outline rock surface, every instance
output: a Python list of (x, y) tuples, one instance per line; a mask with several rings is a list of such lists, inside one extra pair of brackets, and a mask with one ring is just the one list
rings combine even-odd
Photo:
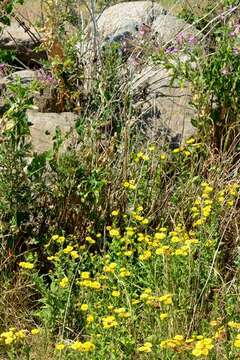
[(27, 84), (36, 79), (36, 73), (35, 71), (26, 69), (27, 70), (23, 70), (11, 73), (10, 75), (5, 78), (6, 80), (11, 82), (17, 80), (19, 78), (23, 84)]
[(133, 34), (137, 32), (137, 27), (143, 23), (151, 25), (158, 15), (163, 14), (165, 10), (159, 5), (150, 1), (134, 1), (130, 2), (125, 2), (117, 4), (108, 8), (102, 13), (97, 21), (98, 32), (101, 39), (105, 39), (109, 36), (115, 36), (121, 34), (125, 32), (129, 32)]
[(62, 135), (66, 135), (67, 133), (71, 133), (67, 141), (65, 141), (63, 147), (64, 147), (63, 152), (69, 145), (73, 146), (76, 142), (77, 138), (75, 130), (75, 122), (77, 118), (76, 114), (70, 112), (56, 113), (42, 113), (32, 110), (28, 110), (27, 113), (28, 120), (31, 124), (30, 129), (31, 139), (33, 147), (33, 151), (37, 153), (42, 153), (46, 151), (51, 150), (53, 146), (53, 139), (55, 135), (55, 131), (57, 127), (61, 130)]
[[(39, 36), (35, 29), (32, 27), (25, 26), (27, 27), (20, 26), (18, 22), (13, 21), (10, 26), (5, 26), (3, 32), (0, 36), (0, 46), (1, 48), (10, 49), (17, 49), (21, 48), (21, 49), (25, 48), (31, 49), (39, 43)], [(29, 31), (25, 31), (28, 27)]]
[(17, 56), (24, 64), (28, 65), (33, 64), (35, 59), (37, 60), (41, 58), (46, 58), (45, 52), (42, 51), (37, 53), (33, 51), (34, 48), (40, 45), (40, 36), (34, 28), (23, 23), (21, 27), (18, 22), (12, 21), (11, 26), (5, 26), (3, 30), (0, 34), (0, 49), (14, 50)]
[(138, 122), (137, 126), (143, 133), (149, 139), (153, 141), (167, 139), (172, 147), (176, 147), (181, 143), (194, 134), (195, 130), (191, 123), (191, 119), (194, 115), (194, 110), (190, 105), (191, 93), (187, 83), (182, 89), (176, 80), (172, 86), (170, 86), (171, 76), (169, 71), (159, 66), (154, 67), (148, 66), (141, 71), (141, 73), (135, 76), (132, 83), (132, 88), (133, 96), (138, 99), (135, 106), (139, 113)]
[(171, 42), (175, 42), (176, 40), (176, 36), (181, 33), (182, 33), (183, 36), (185, 40), (187, 40), (192, 36), (193, 36), (197, 34), (197, 30), (192, 26), (184, 21), (185, 20), (180, 19), (175, 16), (168, 14), (164, 15), (160, 15), (153, 21), (152, 26), (152, 31), (153, 33), (160, 43), (165, 44), (171, 41)]

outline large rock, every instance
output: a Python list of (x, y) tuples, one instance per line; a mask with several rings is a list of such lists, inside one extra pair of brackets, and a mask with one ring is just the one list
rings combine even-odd
[(8, 84), (14, 82), (18, 79), (20, 79), (21, 83), (26, 85), (37, 78), (36, 73), (35, 71), (26, 69), (26, 70), (17, 71), (12, 73), (7, 76), (0, 77), (0, 115), (2, 115), (4, 111), (5, 107), (5, 103), (3, 95), (7, 96), (6, 92), (6, 88)]
[(30, 27), (25, 24), (20, 25), (17, 21), (13, 21), (10, 26), (8, 26), (4, 27), (2, 34), (0, 36), (0, 46), (1, 48), (10, 49), (30, 49), (39, 44), (40, 38), (39, 34), (37, 33), (35, 29), (31, 26)]
[(172, 147), (176, 147), (181, 143), (194, 134), (195, 130), (192, 125), (191, 120), (195, 113), (190, 104), (191, 94), (188, 84), (181, 88), (177, 80), (171, 85), (171, 72), (160, 66), (153, 67), (149, 66), (142, 70), (139, 74), (134, 77), (132, 84), (132, 91), (133, 95), (136, 100), (135, 107), (139, 115), (136, 120), (136, 125), (141, 132), (151, 141), (161, 141), (165, 140), (169, 141)]
[(75, 129), (75, 122), (77, 118), (76, 114), (68, 112), (58, 113), (42, 113), (32, 110), (28, 110), (27, 113), (28, 120), (31, 124), (30, 129), (31, 139), (33, 147), (33, 151), (37, 153), (42, 153), (52, 149), (53, 145), (56, 128), (60, 129), (63, 136), (69, 133), (70, 135), (68, 139), (64, 144), (64, 149), (75, 144), (77, 140), (77, 135)]
[(42, 58), (46, 58), (46, 55), (44, 51), (38, 52), (33, 51), (36, 47), (40, 45), (41, 40), (40, 39), (40, 34), (36, 30), (36, 29), (23, 22), (22, 22), (21, 26), (17, 21), (12, 21), (11, 26), (5, 26), (3, 30), (0, 34), (0, 48), (3, 49), (12, 50), (16, 51), (17, 56), (24, 64), (31, 65), (33, 61)]
[(160, 15), (153, 21), (152, 26), (152, 32), (157, 39), (160, 43), (165, 44), (169, 42), (176, 43), (176, 37), (180, 34), (183, 36), (178, 40), (181, 41), (185, 40), (187, 41), (197, 34), (197, 31), (195, 27), (187, 23), (183, 20), (176, 17), (170, 14)]
[(128, 32), (134, 35), (138, 30), (138, 26), (144, 23), (151, 26), (151, 25), (158, 15), (165, 13), (165, 10), (159, 5), (151, 1), (134, 1), (130, 2), (125, 2), (117, 4), (106, 9), (97, 20), (97, 25), (99, 34), (101, 39), (105, 39), (110, 36), (114, 36), (122, 34)]
[(6, 83), (5, 84), (13, 82), (19, 79), (20, 79), (21, 83), (24, 84), (28, 84), (32, 81), (36, 79), (37, 79), (36, 72), (32, 70), (26, 69), (27, 70), (22, 70), (14, 72), (7, 76), (2, 79), (2, 83)]

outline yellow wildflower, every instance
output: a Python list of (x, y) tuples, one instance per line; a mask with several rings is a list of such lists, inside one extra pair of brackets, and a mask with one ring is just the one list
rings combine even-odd
[(89, 279), (90, 275), (90, 273), (85, 271), (81, 273), (81, 279)]
[(31, 334), (34, 335), (38, 335), (40, 333), (40, 329), (38, 328), (33, 328), (35, 329), (31, 329)]
[(194, 143), (195, 143), (196, 140), (193, 138), (191, 138), (187, 140), (186, 143), (186, 144), (190, 145)]
[(16, 332), (15, 331), (15, 336), (16, 338), (21, 339), (25, 338), (26, 334), (25, 336), (25, 331), (24, 330), (20, 330)]
[(141, 352), (150, 353), (152, 350), (152, 344), (150, 342), (146, 342), (145, 344), (144, 342), (144, 345), (138, 348), (138, 351)]
[(178, 256), (187, 256), (189, 253), (189, 247), (187, 246), (183, 246), (175, 250), (175, 255)]
[(70, 348), (73, 350), (82, 352), (80, 351), (84, 351), (84, 347), (83, 343), (79, 341), (76, 341), (70, 345)]
[(156, 234), (155, 232), (154, 238), (157, 240), (162, 240), (166, 238), (166, 233), (164, 232), (157, 232)]
[(152, 254), (150, 250), (145, 250), (143, 254), (139, 256), (139, 260), (141, 261), (145, 261), (149, 259), (150, 258)]
[(87, 341), (83, 343), (83, 351), (88, 352), (93, 351), (95, 350), (95, 346), (92, 342), (88, 341)]
[(110, 236), (113, 237), (120, 237), (120, 233), (118, 229), (112, 228), (109, 232)]
[(69, 279), (66, 277), (65, 277), (59, 282), (59, 286), (62, 288), (65, 288), (69, 286)]
[(34, 264), (33, 264), (29, 262), (20, 262), (19, 265), (21, 268), (31, 270), (34, 268)]
[(102, 319), (103, 327), (107, 329), (109, 328), (116, 327), (118, 324), (116, 320), (115, 316), (108, 316), (103, 318)]
[(74, 259), (78, 258), (79, 256), (78, 252), (74, 250), (70, 252), (71, 257)]
[(228, 325), (230, 328), (240, 329), (240, 323), (239, 322), (230, 321), (229, 320)]
[(208, 355), (210, 350), (214, 347), (213, 343), (213, 339), (209, 338), (203, 338), (202, 340), (198, 340), (195, 345), (195, 347), (192, 352), (193, 355), (197, 357), (203, 356), (207, 356)]
[(55, 345), (55, 349), (60, 351), (64, 349), (65, 348), (65, 344), (63, 343), (59, 343)]
[(240, 335), (239, 333), (236, 337), (235, 342), (234, 340), (234, 345), (236, 348), (240, 348)]
[(82, 311), (87, 311), (88, 309), (88, 304), (82, 304), (80, 308)]
[(164, 295), (160, 297), (159, 296), (159, 301), (164, 303), (166, 305), (171, 305), (172, 303), (172, 294), (168, 294)]
[(73, 251), (73, 246), (69, 245), (67, 247), (63, 249), (63, 252), (66, 254), (68, 254)]
[(113, 262), (108, 265), (105, 265), (103, 269), (105, 272), (112, 272), (112, 274), (115, 270), (117, 266), (117, 264)]
[(90, 315), (88, 315), (86, 319), (87, 323), (92, 323), (94, 321), (94, 317), (91, 313)]
[(90, 244), (95, 244), (96, 242), (92, 237), (88, 236), (84, 239)]
[(168, 314), (166, 313), (161, 313), (160, 316), (160, 320), (164, 320), (168, 318)]

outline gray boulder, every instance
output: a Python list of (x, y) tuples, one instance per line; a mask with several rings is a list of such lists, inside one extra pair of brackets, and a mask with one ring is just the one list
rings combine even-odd
[(139, 116), (136, 118), (136, 125), (150, 141), (160, 141), (167, 140), (172, 147), (176, 147), (194, 134), (195, 129), (192, 125), (191, 120), (195, 113), (190, 104), (191, 94), (188, 84), (181, 88), (177, 80), (170, 86), (171, 78), (170, 72), (163, 67), (159, 66), (152, 67), (148, 66), (142, 70), (139, 74), (135, 75), (131, 84), (131, 88), (133, 95), (137, 100), (135, 103), (135, 108)]
[(133, 1), (131, 2), (125, 2), (117, 4), (106, 9), (100, 16), (97, 21), (97, 25), (100, 38), (105, 39), (110, 36), (114, 36), (122, 34), (128, 32), (134, 35), (137, 31), (137, 27), (143, 23), (151, 25), (158, 15), (163, 14), (165, 11), (163, 7), (151, 1)]
[(60, 129), (63, 136), (69, 133), (68, 139), (64, 142), (62, 151), (64, 151), (70, 146), (74, 146), (77, 141), (77, 135), (75, 129), (75, 122), (77, 118), (76, 114), (70, 112), (56, 113), (43, 113), (33, 110), (28, 110), (27, 113), (28, 121), (31, 123), (30, 128), (31, 140), (34, 152), (39, 154), (52, 149), (54, 140), (55, 132), (56, 128)]
[(39, 44), (39, 42), (40, 36), (32, 26), (29, 26), (25, 24), (20, 25), (17, 21), (13, 21), (10, 26), (5, 26), (3, 30), (0, 34), (0, 47), (2, 48), (11, 50), (12, 49), (30, 49), (35, 48), (33, 47)]
[(176, 42), (176, 37), (181, 33), (183, 38), (181, 39), (187, 41), (197, 34), (197, 31), (195, 27), (187, 23), (183, 20), (178, 18), (177, 17), (170, 14), (165, 14), (167, 15), (160, 15), (153, 21), (152, 26), (152, 32), (155, 36), (155, 37), (160, 43), (165, 44), (169, 42)]
[(0, 49), (13, 50), (17, 53), (16, 54), (18, 59), (22, 62), (27, 65), (33, 64), (35, 60), (38, 60), (42, 58), (46, 58), (46, 54), (42, 51), (38, 52), (33, 51), (36, 47), (40, 45), (41, 40), (40, 39), (40, 35), (33, 26), (27, 24), (22, 22), (21, 26), (17, 21), (12, 21), (11, 26), (5, 26), (2, 32), (0, 32)]
[(21, 83), (24, 84), (28, 84), (35, 79), (36, 79), (36, 72), (31, 70), (22, 70), (20, 71), (14, 72), (7, 76), (1, 77), (0, 78), (0, 113), (1, 115), (1, 110), (4, 106), (4, 101), (5, 100), (1, 99), (1, 95), (3, 94), (6, 89), (7, 84), (8, 84), (17, 80), (18, 79), (20, 79)]
[(21, 79), (20, 80), (23, 84), (27, 84), (36, 79), (36, 73), (35, 71), (26, 69), (27, 70), (23, 70), (11, 73), (10, 75), (5, 78), (7, 82), (9, 82), (16, 81), (17, 79)]

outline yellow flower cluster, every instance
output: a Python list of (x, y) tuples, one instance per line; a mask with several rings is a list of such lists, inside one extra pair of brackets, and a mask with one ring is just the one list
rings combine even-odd
[(84, 279), (84, 280), (77, 281), (77, 284), (82, 287), (98, 290), (101, 289), (101, 283), (99, 281), (95, 280), (88, 279)]
[(114, 238), (114, 237), (118, 238), (120, 237), (120, 233), (119, 229), (115, 228), (113, 228), (109, 226), (108, 228), (107, 226), (107, 229), (109, 232), (110, 237)]
[(175, 337), (171, 338), (161, 341), (160, 346), (162, 348), (177, 350), (178, 352), (188, 350), (192, 350), (192, 354), (196, 357), (206, 356), (209, 354), (210, 350), (214, 348), (213, 339), (211, 338), (206, 338), (201, 335), (196, 335), (191, 338), (185, 339), (184, 336), (180, 335), (176, 335)]
[(196, 200), (195, 201), (194, 205), (191, 209), (193, 218), (195, 219), (195, 221), (193, 225), (195, 227), (200, 226), (206, 223), (207, 218), (209, 217), (212, 211), (212, 207), (213, 201), (210, 197), (213, 191), (213, 187), (208, 184), (208, 183), (204, 182), (201, 184), (202, 188), (202, 192), (201, 197)]
[(5, 345), (10, 345), (15, 342), (20, 341), (25, 338), (26, 334), (26, 331), (24, 330), (16, 330), (16, 328), (10, 328), (9, 330), (1, 333), (0, 336), (0, 344), (2, 343)]
[(84, 342), (76, 341), (70, 345), (69, 348), (76, 351), (83, 352), (91, 352), (95, 350), (95, 346), (93, 342), (88, 341)]
[(213, 339), (209, 338), (204, 338), (202, 339), (197, 341), (194, 348), (192, 352), (193, 355), (197, 357), (203, 356), (207, 356), (208, 355), (210, 350), (214, 347), (213, 343)]
[(240, 335), (239, 333), (236, 337), (235, 342), (234, 340), (234, 345), (236, 348), (240, 348)]
[(116, 269), (117, 265), (115, 262), (111, 262), (113, 263), (107, 264), (105, 265), (103, 269), (104, 272), (109, 273), (114, 273)]
[(123, 187), (126, 189), (132, 190), (136, 190), (137, 187), (135, 181), (133, 180), (128, 180), (130, 181), (126, 181), (123, 183)]
[(240, 185), (236, 183), (230, 183), (232, 184), (228, 184), (225, 189), (220, 190), (217, 195), (217, 200), (222, 206), (226, 200), (226, 204), (230, 207), (233, 206), (236, 200), (239, 195), (239, 191)]
[(152, 253), (150, 250), (146, 250), (143, 252), (144, 253), (140, 255), (139, 258), (140, 261), (145, 261), (149, 259), (151, 257)]
[(229, 321), (228, 324), (229, 327), (231, 328), (238, 329), (239, 331), (240, 327), (240, 323), (238, 322), (233, 321)]
[(85, 238), (86, 242), (87, 242), (91, 245), (95, 244), (97, 242), (90, 236), (88, 236)]
[(20, 341), (24, 340), (29, 333), (32, 335), (38, 335), (41, 331), (41, 329), (39, 328), (32, 328), (30, 332), (26, 330), (22, 329), (18, 330), (14, 327), (12, 327), (7, 330), (9, 331), (5, 331), (1, 333), (0, 334), (0, 345), (10, 345)]
[(69, 345), (64, 344), (66, 343), (59, 343), (55, 345), (55, 349), (59, 351), (61, 351), (67, 348), (78, 352), (91, 352), (95, 350), (95, 345), (93, 342), (89, 341), (84, 342), (76, 341), (72, 343)]
[(138, 163), (142, 160), (144, 161), (148, 161), (150, 159), (148, 155), (143, 153), (144, 152), (140, 151), (136, 154), (135, 158), (135, 162)]
[(174, 154), (182, 154), (186, 156), (187, 157), (189, 157), (192, 153), (194, 149), (198, 149), (202, 147), (202, 144), (200, 143), (196, 143), (196, 140), (193, 138), (191, 138), (187, 140), (185, 145), (179, 147), (174, 149), (172, 152)]
[(139, 296), (140, 300), (144, 301), (149, 305), (154, 305), (157, 303), (162, 303), (165, 305), (171, 305), (172, 303), (172, 299), (173, 295), (171, 294), (166, 294), (161, 296), (153, 295), (152, 290), (153, 289), (148, 288), (144, 290), (144, 292)]
[(29, 262), (21, 262), (20, 261), (19, 266), (24, 269), (31, 270), (34, 268), (34, 264)]
[(200, 240), (196, 239), (196, 235), (193, 231), (187, 232), (182, 224), (178, 224), (174, 230), (167, 233), (167, 229), (162, 227), (157, 230), (153, 236), (150, 236), (146, 234), (138, 233), (137, 236), (138, 236), (137, 240), (142, 243), (146, 244), (148, 248), (142, 251), (142, 252), (139, 256), (139, 261), (146, 261), (150, 259), (153, 254), (152, 250), (155, 249), (156, 256), (157, 255), (187, 256), (189, 253), (191, 245), (198, 245)]
[(114, 313), (115, 313), (121, 318), (126, 318), (130, 317), (130, 314), (127, 310), (126, 312), (126, 308), (122, 307), (120, 308), (113, 309)]
[(64, 279), (63, 277), (59, 283), (59, 286), (62, 288), (67, 288), (69, 285), (69, 281), (68, 277), (65, 276)]
[(140, 352), (148, 353), (152, 352), (152, 343), (148, 342), (146, 342), (142, 345), (144, 346), (139, 347), (138, 350)]
[(160, 346), (162, 348), (167, 348), (174, 349), (183, 345), (184, 343), (184, 337), (181, 335), (177, 335), (173, 338), (172, 338), (161, 341)]
[(64, 236), (54, 235), (51, 237), (51, 241), (54, 241), (60, 244), (63, 244), (65, 241), (65, 237)]
[(103, 328), (108, 329), (114, 327), (115, 327), (119, 324), (118, 323), (116, 319), (115, 316), (111, 315), (109, 316), (107, 316), (102, 318)]

